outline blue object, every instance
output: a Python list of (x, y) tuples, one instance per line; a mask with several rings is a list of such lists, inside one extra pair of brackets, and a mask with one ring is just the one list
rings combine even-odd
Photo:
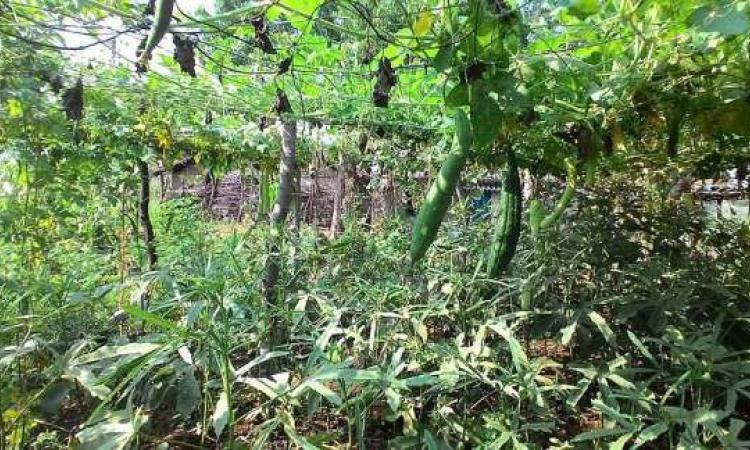
[(490, 205), (492, 197), (492, 193), (489, 191), (483, 191), (480, 197), (474, 197), (469, 200), (469, 208), (472, 213), (469, 219), (473, 221), (484, 219), (489, 217), (491, 213), (490, 209)]

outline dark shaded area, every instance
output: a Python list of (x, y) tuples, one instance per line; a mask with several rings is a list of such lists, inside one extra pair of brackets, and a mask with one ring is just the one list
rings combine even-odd
[(396, 85), (398, 80), (395, 70), (392, 68), (390, 60), (387, 58), (382, 58), (379, 64), (378, 70), (376, 74), (377, 79), (373, 94), (373, 101), (376, 107), (387, 107), (389, 103), (389, 97), (391, 89)]
[(83, 96), (83, 86), (81, 78), (78, 78), (74, 86), (64, 91), (62, 99), (63, 101), (63, 107), (69, 120), (78, 121), (83, 118), (84, 101)]
[(255, 32), (255, 37), (254, 44), (266, 54), (276, 54), (277, 52), (272, 42), (268, 33), (268, 25), (264, 16), (258, 16), (250, 20), (251, 24), (254, 28)]
[(195, 52), (196, 38), (194, 34), (173, 33), (173, 42), (175, 47), (174, 54), (174, 59), (179, 65), (183, 73), (187, 73), (192, 77), (196, 77), (195, 64)]

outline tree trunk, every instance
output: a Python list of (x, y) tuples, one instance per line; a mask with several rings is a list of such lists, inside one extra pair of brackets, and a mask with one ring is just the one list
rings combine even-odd
[(301, 180), (301, 171), (296, 166), (293, 180), (294, 184), (294, 193), (293, 197), (294, 213), (294, 219), (293, 228), (296, 237), (299, 234), (303, 217), (302, 193)]
[(313, 168), (311, 179), (311, 183), (310, 194), (307, 202), (306, 211), (307, 212), (306, 216), (308, 221), (316, 231), (318, 229), (317, 204), (317, 198), (320, 190), (319, 183), (319, 177), (322, 165), (321, 162), (322, 157), (319, 150), (318, 150), (314, 159)]
[(344, 191), (344, 169), (343, 154), (339, 149), (338, 154), (338, 163), (336, 169), (336, 178), (334, 186), (334, 200), (331, 224), (330, 225), (330, 236), (333, 238), (338, 234), (341, 228), (340, 226), (341, 220)]
[(240, 170), (239, 177), (239, 188), (240, 188), (238, 204), (236, 218), (237, 222), (241, 222), (242, 218), (242, 211), (244, 200), (244, 193), (243, 174)]
[(137, 161), (140, 178), (139, 216), (143, 232), (143, 236), (145, 245), (148, 264), (148, 268), (151, 272), (156, 269), (157, 257), (155, 242), (154, 233), (149, 211), (150, 197), (150, 181), (148, 164), (141, 160)]
[[(278, 297), (277, 286), (280, 269), (280, 254), (283, 235), (282, 228), (288, 214), (293, 194), (296, 159), (296, 137), (297, 129), (295, 120), (288, 120), (282, 124), (281, 130), (282, 146), (282, 154), (279, 171), (280, 175), (279, 186), (277, 198), (269, 217), (271, 228), (271, 233), (268, 258), (266, 263), (265, 274), (262, 284), (262, 293), (267, 305), (274, 307), (278, 305)], [(272, 310), (272, 317), (270, 323), (270, 347), (280, 344), (286, 334), (285, 329), (279, 322), (277, 315)]]
[[(154, 233), (149, 211), (150, 197), (150, 179), (148, 165), (147, 163), (139, 159), (137, 165), (140, 177), (139, 210), (139, 216), (143, 233), (143, 237), (145, 246), (149, 271), (155, 271), (157, 262), (157, 256), (155, 244)], [(140, 297), (140, 308), (145, 311), (149, 309), (150, 298), (148, 292), (144, 290)], [(141, 333), (146, 325), (145, 324), (141, 323)]]
[(159, 171), (160, 189), (160, 201), (163, 202), (165, 198), (166, 190), (166, 185), (165, 181), (164, 172), (165, 171), (161, 170)]
[(291, 120), (283, 123), (281, 132), (282, 142), (282, 157), (280, 165), (280, 175), (278, 195), (274, 206), (270, 214), (270, 223), (273, 225), (279, 225), (283, 223), (286, 218), (289, 211), (294, 185), (293, 180), (295, 172), (296, 160), (296, 121)]
[(357, 216), (360, 220), (361, 225), (366, 229), (369, 230), (370, 226), (370, 195), (368, 191), (369, 177), (355, 164), (350, 171), (350, 176), (353, 181), (353, 187), (355, 195), (355, 202), (357, 209)]

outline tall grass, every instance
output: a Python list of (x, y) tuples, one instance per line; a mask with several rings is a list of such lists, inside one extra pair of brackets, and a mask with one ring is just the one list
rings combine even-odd
[[(349, 219), (340, 237), (329, 241), (305, 226), (282, 247), (284, 303), (273, 308), (264, 303), (259, 290), (269, 230), (260, 224), (226, 233), (226, 227), (206, 221), (197, 205), (184, 200), (166, 202), (153, 211), (161, 266), (157, 272), (121, 275), (113, 252), (71, 251), (67, 241), (52, 242), (46, 262), (2, 282), (4, 347), (0, 358), (4, 440), (8, 444), (79, 441), (79, 448), (155, 446), (161, 443), (184, 448), (487, 448), (736, 448), (747, 446), (750, 394), (748, 349), (750, 230), (740, 223), (707, 221), (690, 205), (646, 197), (647, 190), (614, 180), (598, 186), (575, 217), (533, 240), (525, 236), (511, 271), (500, 280), (485, 280), (478, 265), (487, 246), (489, 224), (480, 220), (467, 226), (460, 204), (422, 266), (412, 267), (405, 261), (409, 224), (394, 218), (369, 233)], [(285, 323), (289, 339), (277, 348), (266, 348), (271, 321)], [(33, 314), (22, 318), (6, 305), (24, 298), (33, 306)], [(151, 311), (137, 309), (137, 298), (146, 291), (151, 297)], [(106, 321), (120, 307), (129, 315), (122, 324)], [(137, 262), (138, 249), (131, 239), (126, 253)], [(44, 273), (45, 282), (31, 282)], [(0, 251), (14, 253), (5, 243)]]

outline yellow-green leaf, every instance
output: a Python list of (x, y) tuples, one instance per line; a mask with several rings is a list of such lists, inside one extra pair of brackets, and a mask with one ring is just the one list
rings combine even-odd
[(413, 31), (414, 35), (418, 37), (427, 34), (430, 30), (432, 26), (434, 18), (433, 14), (429, 11), (423, 11), (419, 13), (419, 14), (413, 25)]
[(8, 116), (11, 118), (18, 118), (23, 116), (23, 107), (20, 101), (16, 99), (8, 99), (7, 102), (7, 106)]

